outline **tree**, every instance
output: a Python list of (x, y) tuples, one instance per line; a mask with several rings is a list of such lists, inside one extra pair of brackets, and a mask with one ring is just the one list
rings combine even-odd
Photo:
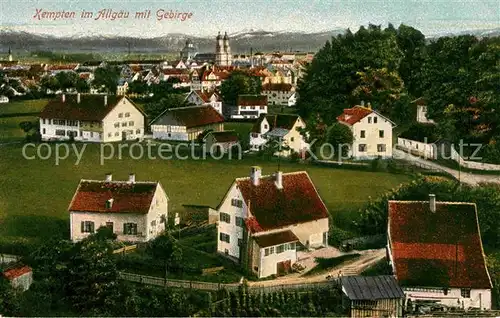
[(55, 78), (59, 84), (60, 88), (64, 90), (71, 88), (75, 88), (77, 82), (79, 78), (78, 74), (74, 72), (60, 72), (55, 75)]
[(90, 88), (88, 81), (82, 78), (78, 78), (75, 84), (75, 87), (77, 91), (81, 93), (85, 93), (89, 92)]
[(108, 94), (116, 94), (118, 80), (120, 76), (120, 72), (118, 68), (114, 66), (110, 65), (105, 65), (107, 66), (97, 68), (94, 73), (94, 79), (91, 86), (98, 88), (104, 87)]
[(353, 134), (351, 130), (348, 126), (339, 123), (335, 123), (328, 128), (327, 137), (328, 143), (332, 145), (334, 150), (336, 153), (340, 151), (340, 154), (344, 157), (347, 155), (354, 139)]
[(147, 250), (150, 255), (155, 259), (162, 261), (164, 263), (165, 273), (165, 280), (167, 277), (168, 271), (168, 267), (178, 264), (182, 258), (182, 251), (178, 245), (176, 241), (170, 233), (166, 232), (158, 237), (149, 244)]
[(158, 101), (148, 102), (150, 103), (145, 104), (144, 108), (146, 113), (150, 119), (154, 119), (167, 109), (175, 108), (180, 107), (186, 106), (186, 102), (184, 96), (180, 94), (169, 94), (163, 98)]
[(10, 284), (10, 283), (2, 274), (2, 270), (0, 267), (0, 315), (11, 316), (18, 315), (19, 309), (20, 311), (18, 296), (17, 294)]
[(261, 85), (260, 78), (253, 76), (241, 71), (234, 71), (222, 84), (220, 89), (222, 98), (223, 98), (224, 102), (230, 105), (236, 105), (237, 101), (239, 95), (246, 94), (260, 94), (261, 90)]
[(55, 91), (59, 90), (61, 87), (59, 83), (55, 77), (53, 76), (45, 76), (41, 78), (40, 82), (40, 86), (46, 91), (48, 90)]
[(101, 240), (112, 240), (110, 241), (116, 240), (117, 236), (110, 227), (102, 226), (98, 228), (95, 234), (94, 234), (96, 239)]

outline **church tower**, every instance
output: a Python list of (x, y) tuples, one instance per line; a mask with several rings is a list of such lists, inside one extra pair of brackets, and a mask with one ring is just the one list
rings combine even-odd
[(225, 55), (225, 61), (224, 61), (226, 66), (231, 66), (232, 64), (232, 56), (230, 47), (229, 42), (229, 38), (227, 34), (227, 32), (226, 31), (223, 39), (223, 43), (224, 47), (223, 47)]
[(11, 49), (9, 46), (8, 55), (8, 61), (12, 62), (13, 60)]
[(224, 37), (221, 36), (220, 31), (216, 39), (215, 64), (221, 66), (230, 66), (232, 63), (232, 58), (231, 51), (229, 43), (229, 38), (226, 31)]

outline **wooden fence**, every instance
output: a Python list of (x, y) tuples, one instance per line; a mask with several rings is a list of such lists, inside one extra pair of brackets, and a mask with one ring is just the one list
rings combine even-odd
[(131, 245), (120, 248), (113, 251), (113, 254), (123, 253), (123, 254), (127, 252), (128, 251), (135, 250), (137, 248), (137, 244), (135, 245)]
[[(216, 283), (196, 281), (179, 280), (169, 279), (123, 272), (119, 272), (120, 279), (133, 282), (149, 285), (190, 289), (194, 289), (208, 291), (216, 291), (224, 289), (231, 291), (237, 291), (241, 284), (239, 283)], [(268, 293), (285, 290), (305, 290), (329, 288), (337, 282), (335, 278), (333, 280), (309, 283), (285, 284), (281, 284), (265, 286), (252, 285), (248, 286), (248, 291), (256, 293)]]
[(0, 254), (0, 264), (3, 264), (15, 262), (19, 261), (21, 257), (17, 255), (5, 254)]

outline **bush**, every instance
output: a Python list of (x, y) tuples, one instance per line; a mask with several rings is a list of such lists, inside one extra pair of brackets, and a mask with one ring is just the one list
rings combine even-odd
[(339, 247), (343, 241), (356, 237), (357, 236), (353, 233), (336, 227), (331, 227), (331, 228), (329, 232), (328, 243), (330, 246)]

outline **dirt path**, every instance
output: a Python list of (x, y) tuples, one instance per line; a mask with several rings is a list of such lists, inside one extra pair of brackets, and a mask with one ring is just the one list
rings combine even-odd
[(417, 163), (425, 168), (426, 167), (433, 169), (439, 170), (450, 174), (464, 183), (467, 183), (471, 185), (476, 185), (480, 183), (500, 183), (500, 176), (496, 175), (486, 175), (476, 174), (465, 172), (459, 172), (458, 170), (452, 169), (410, 154), (398, 149), (393, 149), (393, 157), (401, 159), (411, 163)]
[(377, 250), (370, 250), (359, 252), (361, 254), (360, 258), (354, 261), (343, 264), (327, 272), (311, 276), (299, 276), (302, 274), (293, 274), (277, 278), (277, 279), (267, 281), (251, 282), (251, 281), (247, 283), (251, 286), (262, 287), (268, 286), (281, 285), (296, 284), (311, 283), (327, 281), (327, 276), (330, 275), (336, 278), (340, 271), (344, 276), (357, 275), (367, 268), (373, 265), (385, 257), (386, 253), (386, 249), (379, 249)]

